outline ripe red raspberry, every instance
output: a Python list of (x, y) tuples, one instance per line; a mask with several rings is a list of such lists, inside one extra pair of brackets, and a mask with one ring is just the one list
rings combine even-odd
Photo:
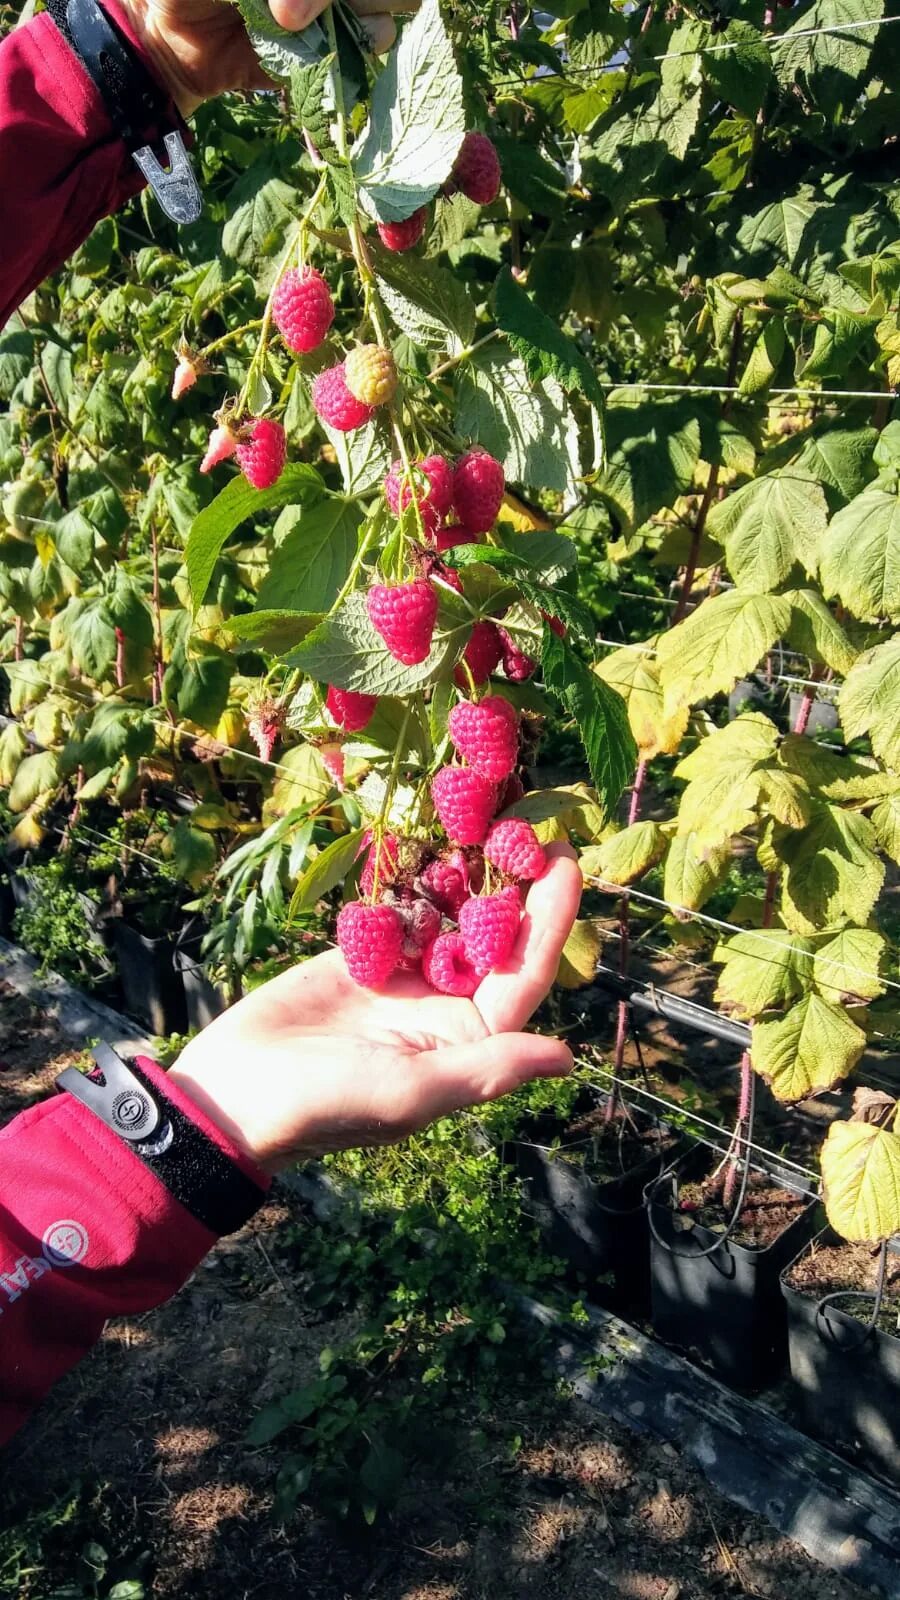
[(567, 633), (567, 628), (565, 623), (559, 618), (542, 609), (540, 613), (542, 618), (556, 635), (561, 638), (565, 638)]
[(321, 419), (337, 431), (347, 432), (357, 429), (372, 420), (374, 409), (357, 399), (348, 388), (345, 375), (345, 363), (340, 363), (319, 373), (312, 384), (312, 397), (314, 408)]
[(474, 845), (483, 843), (496, 803), (496, 786), (479, 773), (466, 768), (446, 766), (437, 772), (432, 781), (431, 792), (437, 814), (451, 842), (462, 845)]
[(399, 222), (377, 223), (377, 231), (382, 242), (389, 251), (396, 252), (405, 252), (414, 247), (421, 239), (425, 230), (428, 214), (427, 207), (423, 206), (413, 212), (411, 216)]
[(419, 884), (438, 909), (451, 918), (456, 918), (461, 906), (468, 896), (468, 888), (466, 875), (459, 867), (448, 861), (437, 859), (429, 863), (420, 875)]
[(365, 728), (373, 714), (378, 700), (377, 696), (340, 689), (330, 685), (326, 697), (325, 704), (328, 711), (337, 725), (350, 734), (358, 732)]
[(281, 424), (270, 419), (260, 419), (253, 423), (249, 441), (238, 444), (235, 452), (237, 461), (245, 478), (257, 491), (271, 488), (278, 480), (284, 467), (286, 455), (286, 441), (284, 429)]
[[(425, 533), (431, 537), (435, 536), (440, 525), (450, 508), (453, 490), (453, 475), (449, 462), (442, 456), (434, 455), (414, 464), (414, 470), (417, 476), (415, 497), (412, 485), (405, 479), (405, 469), (401, 461), (394, 461), (384, 481), (384, 491), (387, 504), (396, 516), (416, 499)], [(427, 481), (421, 487), (421, 477)]]
[[(468, 643), (463, 653), (462, 660), (467, 666), (476, 686), (486, 682), (499, 664), (503, 653), (503, 646), (499, 630), (495, 624), (488, 620), (480, 620), (475, 623)], [(454, 674), (455, 680), (460, 687), (466, 688), (470, 682), (461, 664)]]
[(422, 960), (422, 972), (432, 987), (440, 992), (458, 997), (469, 998), (475, 994), (480, 982), (479, 976), (467, 958), (463, 937), (458, 933), (445, 933), (439, 935), (425, 951)]
[(482, 975), (503, 964), (512, 952), (518, 936), (521, 916), (521, 898), (516, 887), (508, 887), (498, 893), (469, 898), (461, 908), (459, 915), (459, 931), (463, 938), (466, 955), (477, 972)]
[(234, 456), (237, 448), (237, 438), (231, 428), (223, 424), (213, 429), (209, 436), (207, 448), (199, 469), (201, 473), (207, 473), (223, 461)]
[(490, 828), (484, 844), (484, 858), (501, 871), (517, 878), (532, 880), (540, 877), (546, 867), (546, 858), (542, 847), (530, 823), (522, 818), (509, 818), (495, 822)]
[(519, 740), (519, 716), (514, 707), (500, 696), (490, 696), (479, 702), (461, 701), (451, 709), (448, 724), (450, 737), (458, 753), (473, 770), (495, 783), (507, 778), (516, 765)]
[(345, 380), (350, 393), (359, 401), (372, 408), (379, 407), (390, 402), (397, 390), (398, 376), (392, 353), (387, 349), (375, 344), (356, 346), (347, 356), (344, 365)]
[(357, 900), (342, 907), (337, 920), (337, 940), (351, 977), (360, 985), (377, 987), (388, 979), (395, 969), (401, 956), (403, 937), (403, 925), (395, 909), (387, 905), (371, 906)]
[(324, 743), (318, 747), (319, 756), (326, 771), (337, 789), (343, 791), (344, 787), (345, 763), (343, 751), (340, 743)]
[(454, 524), (438, 530), (435, 539), (436, 547), (439, 553), (458, 546), (470, 544), (478, 542), (478, 535), (464, 528), (459, 524)]
[(452, 183), (468, 198), (478, 205), (489, 205), (498, 197), (501, 181), (501, 168), (496, 148), (488, 135), (475, 131), (469, 131), (465, 136), (451, 174)]
[(415, 665), (427, 659), (437, 617), (438, 596), (427, 580), (417, 579), (401, 585), (372, 584), (367, 594), (367, 611), (373, 626), (382, 638), (391, 654), (405, 665)]
[(289, 350), (299, 353), (307, 353), (316, 349), (324, 340), (334, 320), (335, 308), (328, 285), (322, 275), (313, 268), (306, 267), (300, 270), (289, 269), (280, 280), (272, 300), (272, 318)]
[(522, 651), (508, 632), (501, 627), (498, 631), (501, 639), (503, 668), (506, 678), (513, 682), (525, 681), (533, 675), (537, 668), (537, 661)]
[(403, 891), (400, 898), (394, 903), (400, 917), (404, 931), (401, 964), (406, 970), (418, 966), (425, 950), (441, 932), (441, 913), (435, 904), (408, 891)]
[(505, 476), (501, 464), (480, 446), (474, 446), (460, 457), (454, 470), (453, 491), (453, 503), (460, 522), (470, 532), (485, 533), (493, 527), (502, 503), (505, 490)]

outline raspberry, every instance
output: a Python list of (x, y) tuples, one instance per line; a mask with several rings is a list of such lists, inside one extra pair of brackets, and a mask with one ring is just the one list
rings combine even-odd
[(185, 356), (180, 356), (178, 360), (173, 378), (171, 393), (171, 399), (177, 400), (197, 382), (198, 371), (192, 360)]
[(344, 364), (344, 376), (349, 391), (359, 401), (372, 409), (390, 402), (396, 392), (398, 377), (393, 357), (390, 351), (378, 345), (371, 344), (358, 346), (349, 353)]
[(468, 896), (468, 888), (465, 874), (460, 868), (445, 860), (435, 859), (424, 869), (419, 879), (420, 885), (439, 910), (455, 919), (461, 906)]
[(235, 452), (237, 461), (245, 478), (257, 491), (271, 488), (278, 480), (284, 467), (286, 454), (286, 441), (284, 429), (281, 424), (270, 419), (260, 419), (253, 423), (249, 441), (238, 444)]
[(234, 456), (237, 448), (237, 438), (231, 429), (227, 426), (217, 426), (210, 433), (206, 451), (199, 469), (201, 473), (207, 473), (223, 461)]
[(475, 130), (466, 133), (451, 174), (452, 182), (468, 198), (478, 205), (489, 205), (498, 197), (501, 181), (501, 170), (496, 148), (488, 136)]
[(448, 727), (450, 737), (458, 753), (473, 770), (495, 783), (507, 778), (515, 767), (519, 740), (519, 715), (509, 702), (498, 696), (490, 696), (479, 702), (461, 701), (450, 712)]
[(471, 533), (485, 533), (493, 527), (502, 503), (505, 490), (505, 475), (499, 462), (480, 446), (474, 446), (461, 456), (454, 471), (453, 490), (453, 501), (460, 523)]
[[(452, 469), (444, 457), (435, 455), (426, 458), (413, 466), (417, 477), (415, 484), (415, 496), (410, 481), (404, 481), (405, 469), (400, 460), (393, 463), (384, 481), (384, 492), (388, 506), (396, 516), (416, 499), (425, 534), (433, 538), (450, 508), (453, 485)], [(421, 477), (426, 480), (424, 488), (420, 487)]]
[(320, 418), (331, 427), (340, 432), (349, 432), (371, 421), (374, 408), (364, 404), (351, 393), (346, 382), (344, 362), (322, 371), (315, 379), (312, 386), (312, 396), (313, 404)]
[(343, 906), (337, 918), (337, 940), (350, 975), (357, 983), (367, 986), (377, 986), (385, 982), (396, 968), (401, 955), (403, 939), (403, 925), (395, 909), (387, 905), (372, 906), (356, 901)]
[(324, 340), (334, 320), (335, 308), (328, 285), (320, 273), (308, 266), (301, 270), (289, 269), (280, 280), (272, 300), (272, 317), (288, 349), (297, 353), (307, 353), (316, 349)]
[(463, 938), (466, 956), (480, 976), (503, 964), (512, 952), (518, 936), (521, 913), (521, 898), (517, 888), (511, 887), (494, 894), (469, 898), (459, 912), (459, 931)]
[(532, 676), (537, 668), (537, 661), (522, 651), (506, 630), (501, 627), (498, 631), (501, 638), (503, 671), (508, 680), (518, 682), (526, 680)]
[(247, 730), (262, 760), (269, 762), (279, 734), (283, 717), (283, 708), (273, 699), (269, 697), (259, 701), (251, 710), (247, 719)]
[(330, 685), (326, 696), (325, 705), (336, 724), (346, 732), (351, 734), (363, 730), (370, 720), (377, 704), (378, 696), (344, 690)]
[(436, 592), (426, 579), (417, 579), (411, 582), (393, 586), (373, 584), (367, 592), (367, 611), (373, 626), (384, 641), (390, 653), (405, 665), (416, 665), (427, 658), (437, 617), (438, 599)]
[(547, 624), (550, 629), (560, 638), (565, 638), (567, 633), (567, 628), (565, 623), (559, 618), (542, 609), (540, 613), (541, 617)]
[(438, 552), (441, 553), (456, 546), (478, 543), (478, 535), (464, 528), (460, 524), (455, 524), (439, 530), (436, 535), (435, 541)]
[(319, 756), (326, 771), (337, 789), (343, 791), (344, 787), (345, 765), (343, 751), (339, 743), (327, 743), (318, 747)]
[[(487, 681), (500, 662), (503, 652), (503, 647), (499, 628), (490, 620), (479, 620), (474, 626), (462, 658), (468, 669), (475, 684), (481, 684)], [(458, 666), (454, 675), (458, 686), (465, 688), (469, 682), (464, 667)]]
[(439, 770), (432, 779), (431, 791), (435, 807), (442, 825), (453, 844), (474, 845), (483, 842), (494, 811), (496, 800), (496, 786), (479, 773), (466, 768), (448, 766)]
[(425, 951), (422, 960), (422, 972), (432, 987), (443, 993), (468, 999), (475, 994), (480, 982), (479, 975), (468, 960), (463, 939), (459, 933), (447, 933), (439, 935)]
[(396, 906), (404, 930), (401, 965), (408, 968), (418, 965), (424, 951), (441, 932), (441, 912), (430, 900), (413, 895), (410, 891), (404, 891)]
[(484, 853), (486, 860), (503, 872), (517, 878), (532, 880), (540, 877), (546, 867), (546, 858), (542, 847), (530, 823), (521, 818), (511, 818), (498, 821), (491, 826), (484, 844)]
[(398, 253), (408, 251), (418, 243), (424, 234), (428, 216), (427, 207), (422, 206), (403, 221), (377, 224), (377, 231), (382, 242), (388, 250)]
[(512, 773), (508, 778), (500, 793), (497, 810), (500, 814), (524, 798), (525, 790), (522, 780), (516, 773)]

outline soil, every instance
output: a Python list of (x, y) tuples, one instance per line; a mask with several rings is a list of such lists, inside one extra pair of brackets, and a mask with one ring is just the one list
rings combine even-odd
[[(751, 1249), (765, 1249), (803, 1213), (809, 1203), (809, 1198), (772, 1182), (767, 1174), (753, 1172), (750, 1176), (745, 1200), (738, 1221), (729, 1235), (734, 1242)], [(723, 1204), (722, 1180), (711, 1175), (703, 1180), (680, 1185), (678, 1195), (678, 1212), (694, 1223), (715, 1231), (724, 1231), (728, 1226), (736, 1199), (730, 1207)]]
[(569, 1122), (560, 1136), (560, 1157), (583, 1168), (592, 1177), (602, 1181), (613, 1180), (634, 1171), (666, 1149), (673, 1148), (678, 1139), (655, 1120), (619, 1106), (609, 1116), (605, 1102)]
[[(871, 1297), (875, 1293), (879, 1271), (880, 1248), (865, 1244), (815, 1242), (796, 1260), (785, 1275), (785, 1283), (815, 1300), (834, 1293), (858, 1291)], [(893, 1250), (888, 1252), (883, 1300), (877, 1324), (881, 1331), (900, 1338), (900, 1252)], [(844, 1314), (868, 1323), (873, 1309), (872, 1299), (858, 1300), (849, 1297), (837, 1303)]]

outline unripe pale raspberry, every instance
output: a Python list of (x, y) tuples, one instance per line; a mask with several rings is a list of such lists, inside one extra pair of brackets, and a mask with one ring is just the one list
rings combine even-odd
[(318, 373), (312, 385), (312, 399), (316, 412), (322, 420), (337, 431), (350, 432), (370, 422), (374, 414), (372, 407), (364, 404), (351, 393), (346, 382), (344, 362)]
[(462, 845), (477, 845), (484, 841), (496, 805), (496, 786), (480, 774), (467, 768), (447, 766), (439, 770), (432, 779), (431, 792), (437, 814), (451, 842)]
[(502, 648), (502, 663), (505, 676), (512, 682), (520, 682), (529, 679), (537, 669), (537, 661), (522, 651), (508, 632), (501, 627), (499, 631)]
[(345, 765), (343, 750), (339, 743), (327, 743), (318, 746), (318, 753), (323, 766), (337, 789), (343, 791), (344, 787)]
[(423, 954), (421, 972), (434, 989), (456, 997), (471, 998), (479, 986), (480, 978), (466, 955), (464, 940), (459, 933), (447, 933), (439, 935)]
[(336, 724), (349, 734), (358, 732), (365, 728), (373, 714), (378, 700), (377, 696), (340, 689), (330, 685), (326, 696), (325, 705)]
[(462, 904), (467, 898), (469, 893), (466, 875), (459, 867), (448, 861), (436, 859), (425, 867), (418, 881), (423, 890), (439, 909), (449, 917), (456, 918)]
[(495, 894), (470, 898), (462, 906), (459, 915), (459, 931), (463, 938), (465, 953), (478, 974), (483, 975), (504, 963), (512, 952), (519, 934), (521, 911), (521, 898), (516, 887), (508, 887)]
[(356, 399), (371, 408), (376, 408), (390, 402), (397, 389), (398, 377), (393, 357), (390, 351), (378, 345), (370, 344), (356, 347), (345, 357), (344, 374), (347, 387)]
[[(376, 864), (377, 866), (377, 886), (379, 893), (396, 881), (399, 871), (399, 839), (394, 834), (384, 833), (381, 838), (380, 849), (377, 841), (370, 843), (368, 852), (359, 881), (360, 894), (365, 898), (371, 898), (376, 891)], [(367, 833), (364, 843), (370, 840), (371, 835)]]
[(438, 597), (430, 583), (423, 578), (399, 585), (372, 584), (367, 594), (367, 611), (372, 624), (383, 640), (391, 654), (405, 665), (415, 665), (425, 660), (429, 653), (438, 611)]
[(185, 356), (180, 356), (178, 360), (173, 378), (171, 393), (171, 398), (176, 401), (196, 383), (198, 374), (197, 369), (192, 360)]
[(521, 817), (497, 820), (489, 829), (484, 845), (484, 858), (501, 871), (515, 878), (532, 880), (540, 877), (545, 869), (546, 859), (543, 849), (530, 823)]
[(468, 198), (478, 205), (489, 205), (498, 197), (501, 181), (501, 171), (499, 159), (495, 146), (489, 137), (481, 132), (469, 131), (465, 136), (451, 174), (452, 183)]
[(370, 906), (358, 901), (344, 905), (337, 918), (337, 941), (351, 977), (360, 985), (376, 987), (385, 982), (396, 968), (401, 955), (403, 939), (403, 925), (395, 909), (387, 905)]
[(280, 280), (272, 300), (272, 318), (288, 348), (297, 353), (307, 353), (316, 349), (324, 340), (334, 320), (335, 308), (326, 280), (314, 268), (306, 267), (299, 270), (290, 268)]
[(245, 478), (257, 490), (268, 489), (276, 483), (284, 467), (286, 456), (286, 438), (282, 425), (274, 420), (262, 418), (253, 423), (249, 441), (238, 444), (235, 452), (237, 461)]
[(436, 548), (440, 554), (455, 547), (478, 542), (478, 535), (466, 529), (460, 524), (454, 524), (438, 530), (435, 539)]
[(257, 749), (259, 755), (263, 761), (270, 761), (280, 731), (284, 713), (283, 708), (277, 701), (270, 697), (266, 697), (255, 704), (249, 711), (247, 719), (247, 730)]
[(210, 434), (205, 454), (199, 468), (201, 473), (207, 473), (223, 461), (234, 456), (237, 448), (237, 439), (233, 431), (228, 426), (220, 425), (213, 429)]
[(472, 769), (496, 784), (507, 778), (516, 765), (519, 740), (519, 715), (513, 706), (500, 696), (489, 696), (480, 702), (461, 701), (451, 709), (448, 724), (450, 737), (458, 753)]
[[(497, 624), (483, 618), (474, 624), (470, 638), (462, 657), (476, 686), (486, 682), (499, 665), (503, 654), (503, 644)], [(466, 688), (469, 681), (461, 664), (454, 673), (455, 680), (460, 687)]]
[(388, 250), (398, 253), (408, 251), (418, 243), (424, 234), (428, 215), (427, 207), (423, 206), (418, 209), (409, 217), (399, 222), (377, 223), (377, 231), (382, 242)]
[(503, 500), (505, 489), (505, 476), (501, 464), (480, 446), (474, 446), (460, 457), (454, 470), (453, 503), (460, 523), (472, 533), (485, 533), (493, 527)]

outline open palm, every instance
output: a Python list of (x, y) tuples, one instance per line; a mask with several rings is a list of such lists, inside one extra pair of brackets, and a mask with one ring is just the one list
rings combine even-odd
[(555, 978), (560, 952), (577, 913), (582, 876), (568, 846), (551, 846), (548, 871), (530, 890), (517, 947), (503, 969), (487, 975), (472, 1000), (437, 995), (417, 973), (398, 973), (379, 991), (361, 989), (347, 974), (340, 952), (332, 951), (301, 964), (251, 994), (189, 1044), (171, 1075), (248, 1153), (272, 1171), (301, 1156), (343, 1148), (391, 1142), (462, 1106), (494, 1099), (536, 1076), (564, 1074), (571, 1066), (571, 1054), (562, 1041), (520, 1031)]

